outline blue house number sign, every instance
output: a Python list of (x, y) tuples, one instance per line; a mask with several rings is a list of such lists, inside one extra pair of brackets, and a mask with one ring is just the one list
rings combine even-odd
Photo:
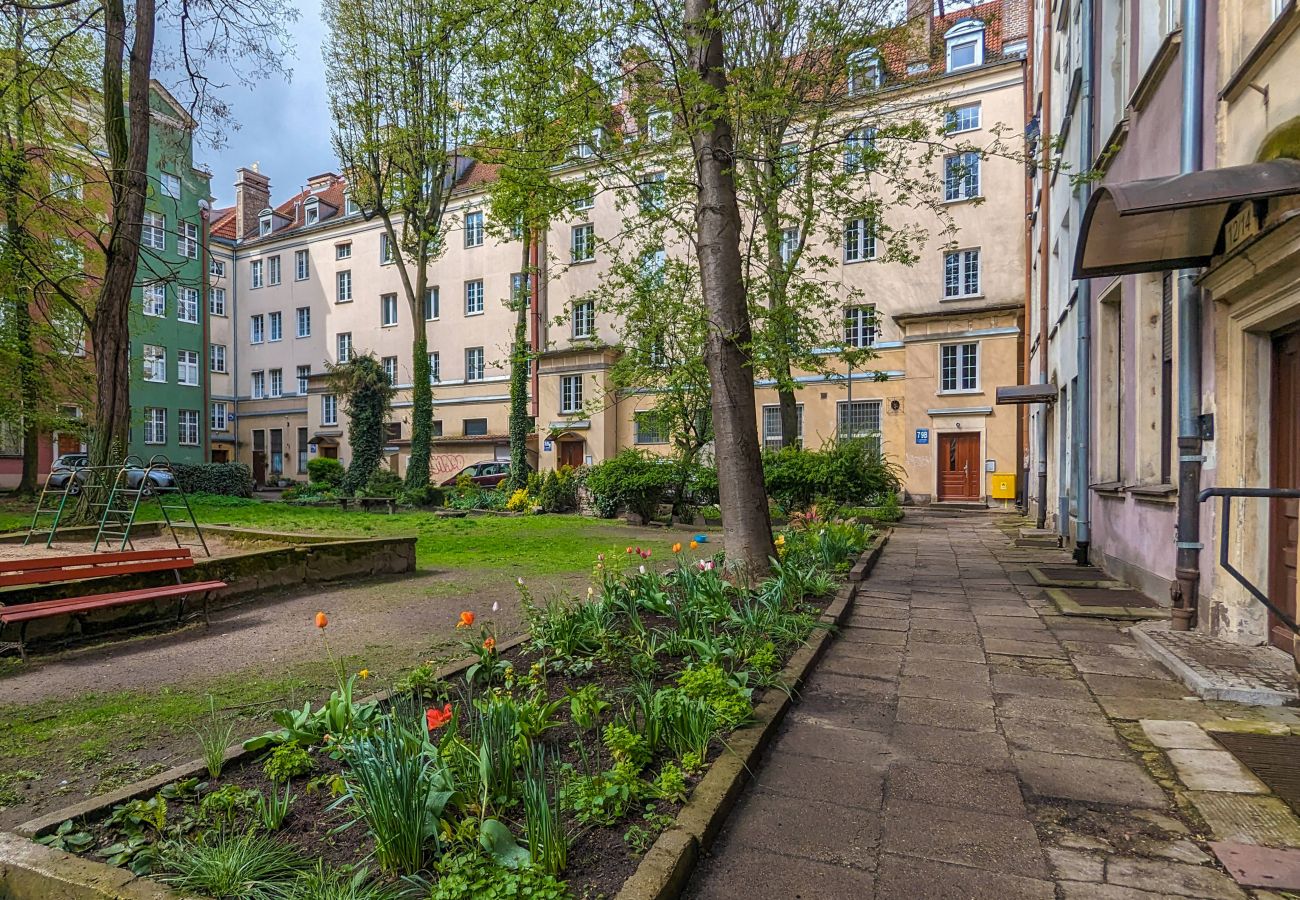
[(915, 434), (915, 443), (919, 445), (928, 444), (930, 436), (929, 429), (916, 429)]

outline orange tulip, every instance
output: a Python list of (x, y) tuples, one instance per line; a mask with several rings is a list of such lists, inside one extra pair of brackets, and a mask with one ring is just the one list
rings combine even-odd
[(680, 553), (683, 545), (679, 542), (677, 542), (672, 545), (672, 552), (675, 554)]
[(456, 628), (467, 628), (473, 625), (475, 618), (475, 614), (470, 611), (463, 611), (460, 615)]
[(483, 648), (488, 651), (491, 652), (495, 650), (496, 643), (494, 637), (488, 636), (483, 642)]
[(428, 730), (432, 731), (442, 727), (450, 721), (452, 717), (452, 708), (450, 703), (446, 703), (442, 709), (432, 708), (426, 710), (426, 723)]
[(693, 539), (689, 542), (689, 546), (691, 550), (698, 549), (699, 544), (696, 540)]
[(327, 615), (322, 611), (318, 611), (315, 617), (315, 624), (318, 629), (323, 629), (327, 627), (329, 621)]

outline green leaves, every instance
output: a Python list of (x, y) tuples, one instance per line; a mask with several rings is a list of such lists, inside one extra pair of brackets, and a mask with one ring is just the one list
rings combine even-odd
[(480, 828), (479, 842), (494, 861), (508, 869), (520, 869), (531, 864), (531, 855), (527, 849), (519, 845), (507, 827), (498, 820), (491, 818), (484, 820)]

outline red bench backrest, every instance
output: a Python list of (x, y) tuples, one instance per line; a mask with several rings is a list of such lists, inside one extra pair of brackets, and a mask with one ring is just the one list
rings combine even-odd
[(129, 551), (113, 553), (86, 554), (58, 557), (42, 557), (8, 561), (0, 560), (0, 588), (36, 584), (45, 584), (107, 576), (189, 568), (195, 564), (188, 548), (173, 548), (162, 550)]

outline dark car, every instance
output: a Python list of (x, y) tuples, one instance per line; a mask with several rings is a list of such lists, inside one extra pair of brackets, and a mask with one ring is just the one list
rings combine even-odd
[(503, 461), (485, 461), (472, 464), (466, 467), (459, 472), (442, 482), (442, 487), (453, 487), (462, 476), (468, 476), (474, 484), (484, 487), (495, 487), (505, 480), (509, 476), (511, 465), (509, 460)]

